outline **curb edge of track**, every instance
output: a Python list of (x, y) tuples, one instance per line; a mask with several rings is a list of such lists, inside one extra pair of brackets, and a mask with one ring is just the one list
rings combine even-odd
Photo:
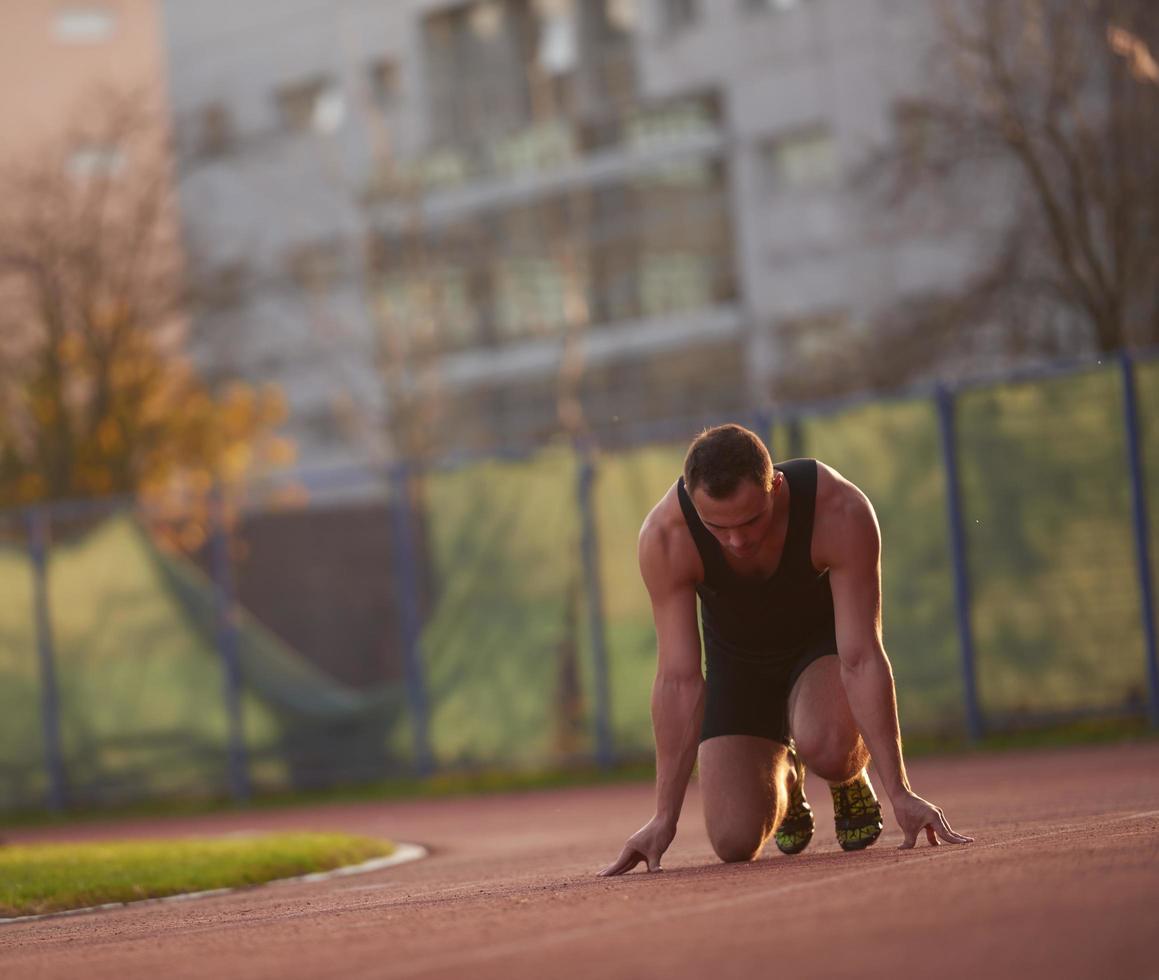
[(390, 855), (343, 867), (291, 877), (274, 879), (256, 884), (190, 892), (123, 902), (114, 902), (68, 910), (6, 918), (0, 918), (0, 926), (11, 924), (79, 915), (102, 911), (221, 896), (268, 886), (318, 882), (372, 872), (428, 857), (429, 852), (421, 845), (396, 842)]

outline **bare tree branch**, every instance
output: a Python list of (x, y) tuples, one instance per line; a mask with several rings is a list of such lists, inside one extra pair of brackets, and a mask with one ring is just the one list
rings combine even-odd
[[(1102, 350), (1159, 340), (1159, 234), (1159, 155), (1152, 136), (1159, 121), (1159, 87), (1152, 50), (1159, 39), (1159, 8), (1145, 0), (941, 0), (941, 40), (934, 58), (949, 74), (929, 95), (908, 101), (901, 114), (904, 125), (921, 130), (921, 139), (899, 132), (899, 139), (869, 160), (862, 176), (892, 215), (912, 213), (911, 201), (957, 207), (965, 214), (982, 202), (971, 199), (971, 189), (986, 187), (988, 175), (1007, 175), (1015, 180), (1006, 244), (977, 257), (979, 273), (962, 288), (941, 298), (906, 299), (877, 319), (907, 318), (930, 305), (943, 313), (929, 322), (951, 332), (947, 347), (970, 346), (970, 332), (1001, 326), (1012, 350), (1023, 348), (1022, 322), (1059, 325), (1067, 318), (1085, 326), (1088, 348)], [(1030, 330), (1044, 346), (1026, 352), (1047, 354), (1055, 328), (1044, 331)]]

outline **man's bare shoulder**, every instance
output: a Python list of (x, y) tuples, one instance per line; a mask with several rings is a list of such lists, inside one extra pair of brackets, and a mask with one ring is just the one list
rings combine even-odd
[(818, 461), (818, 479), (816, 496), (813, 552), (816, 565), (821, 558), (826, 566), (838, 563), (852, 549), (859, 551), (875, 547), (880, 537), (875, 513), (868, 497), (858, 486), (827, 464)]
[(638, 542), (638, 555), (641, 572), (650, 591), (697, 583), (703, 576), (703, 568), (680, 504), (675, 482), (648, 514), (641, 527)]

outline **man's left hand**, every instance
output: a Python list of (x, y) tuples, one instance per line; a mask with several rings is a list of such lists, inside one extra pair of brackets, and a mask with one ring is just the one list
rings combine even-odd
[(924, 829), (930, 845), (937, 846), (940, 839), (949, 843), (963, 844), (973, 842), (973, 838), (955, 832), (949, 824), (942, 809), (911, 792), (907, 792), (892, 801), (895, 817), (904, 834), (904, 840), (898, 849), (912, 849), (915, 845), (919, 833)]

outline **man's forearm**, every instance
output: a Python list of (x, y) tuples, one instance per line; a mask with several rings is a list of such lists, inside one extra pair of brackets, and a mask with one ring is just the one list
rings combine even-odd
[(841, 660), (841, 678), (853, 716), (869, 749), (878, 776), (886, 793), (892, 798), (910, 790), (902, 753), (894, 684), (891, 668), (883, 650), (849, 661)]
[(704, 707), (705, 681), (699, 674), (666, 675), (662, 673), (657, 675), (653, 688), (651, 706), (656, 749), (657, 782), (656, 791), (656, 814), (674, 827), (679, 817), (696, 756)]

